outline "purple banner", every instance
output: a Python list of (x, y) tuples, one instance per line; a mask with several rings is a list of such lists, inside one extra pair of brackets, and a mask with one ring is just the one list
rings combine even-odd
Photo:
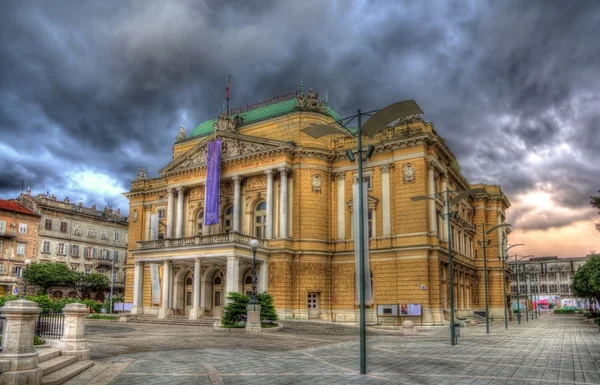
[(207, 169), (206, 189), (205, 210), (205, 225), (214, 225), (219, 223), (220, 174), (221, 158), (221, 138), (208, 142)]

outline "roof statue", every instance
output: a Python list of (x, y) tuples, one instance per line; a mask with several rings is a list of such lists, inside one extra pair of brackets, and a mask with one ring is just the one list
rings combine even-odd
[(303, 96), (302, 92), (298, 94), (296, 103), (295, 107), (296, 109), (313, 110), (319, 111), (327, 114), (327, 103), (324, 101), (318, 101), (318, 94), (314, 93), (314, 91), (310, 88), (306, 97)]
[(146, 180), (147, 178), (147, 173), (145, 169), (144, 168), (140, 168), (136, 176), (136, 181), (142, 180)]
[(237, 126), (235, 120), (229, 116), (224, 109), (219, 116), (217, 120), (213, 125), (214, 130), (224, 132), (236, 133)]
[(181, 124), (179, 133), (176, 138), (176, 142), (179, 142), (185, 140), (187, 136), (186, 133), (185, 129), (183, 125), (182, 126)]

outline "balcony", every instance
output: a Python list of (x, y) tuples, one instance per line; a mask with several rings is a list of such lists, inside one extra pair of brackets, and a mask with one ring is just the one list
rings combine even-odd
[[(237, 233), (230, 232), (228, 233), (209, 235), (198, 235), (190, 237), (147, 241), (137, 241), (137, 250), (147, 250), (185, 247), (203, 245), (211, 245), (235, 243), (248, 244), (254, 237)], [(267, 247), (267, 241), (263, 239), (259, 239), (259, 247)]]

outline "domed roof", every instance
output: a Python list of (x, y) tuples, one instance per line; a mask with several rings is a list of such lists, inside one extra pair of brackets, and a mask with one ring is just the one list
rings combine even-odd
[[(231, 116), (239, 116), (242, 120), (241, 126), (259, 122), (288, 114), (296, 110), (299, 93), (292, 93), (286, 95), (245, 107), (232, 109), (229, 114)], [(208, 135), (213, 132), (213, 126), (217, 119), (211, 119), (200, 124), (193, 129), (189, 138)], [(327, 114), (337, 121), (341, 120), (338, 114), (325, 103), (325, 110)]]

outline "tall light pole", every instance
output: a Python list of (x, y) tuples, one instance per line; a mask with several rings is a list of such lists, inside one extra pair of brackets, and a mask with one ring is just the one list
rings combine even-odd
[(526, 258), (533, 257), (533, 255), (522, 256), (521, 258), (517, 259), (519, 255), (515, 254), (515, 261), (517, 281), (516, 291), (517, 295), (517, 307), (518, 311), (517, 316), (518, 323), (520, 326), (521, 322), (521, 317), (520, 298), (520, 294), (519, 273), (519, 262), (524, 259)]
[[(484, 275), (484, 279), (485, 311), (486, 334), (489, 334), (489, 312), (488, 289), (488, 284), (487, 261), (486, 250), (491, 240), (486, 240), (486, 235), (488, 235), (496, 229), (510, 226), (510, 224), (504, 223), (496, 225), (486, 231), (485, 227), (485, 223), (481, 223), (482, 231), (483, 241), (478, 240), (478, 244), (483, 248)], [(501, 250), (498, 251), (501, 253)]]
[[(371, 138), (386, 126), (401, 118), (424, 113), (414, 100), (405, 100), (387, 106), (380, 110), (374, 110), (367, 112), (363, 112), (359, 109), (356, 114), (341, 120), (335, 125), (313, 125), (302, 129), (303, 132), (317, 139), (327, 135), (336, 134), (343, 134), (357, 137), (357, 151), (346, 150), (346, 155), (353, 163), (357, 154), (358, 181), (358, 214), (359, 234), (355, 235), (358, 239), (359, 265), (358, 270), (359, 280), (360, 344), (360, 374), (366, 374), (366, 331), (365, 274), (371, 274), (365, 267), (365, 250), (366, 244), (364, 234), (365, 230), (363, 208), (363, 152), (365, 152), (365, 158), (369, 159), (374, 150), (374, 146), (369, 145), (366, 151), (362, 149), (362, 133)], [(354, 132), (345, 127), (356, 118), (358, 129)], [(366, 123), (362, 126), (362, 116), (372, 116)]]
[(26, 295), (27, 295), (28, 274), (28, 270), (31, 263), (31, 261), (30, 259), (26, 259), (24, 262), (26, 266), (25, 272), (24, 285), (24, 289), (22, 294), (21, 297), (22, 298)]
[(256, 255), (257, 247), (259, 246), (259, 242), (257, 239), (253, 239), (250, 241), (250, 245), (252, 250), (253, 257), (252, 268), (252, 291), (251, 298), (248, 304), (255, 305), (259, 303), (257, 296), (256, 285), (257, 287), (256, 268)]
[(502, 263), (502, 280), (503, 284), (504, 302), (504, 319), (505, 329), (508, 329), (508, 308), (506, 291), (505, 272), (505, 263), (508, 256), (508, 250), (514, 247), (518, 246), (522, 246), (525, 244), (514, 244), (503, 250), (502, 254), (498, 257), (501, 259)]
[[(443, 194), (445, 194), (445, 199), (443, 199), (445, 204), (446, 213), (441, 215), (443, 219), (447, 218), (448, 248), (449, 278), (450, 316), (450, 333), (451, 345), (455, 345), (456, 343), (454, 324), (455, 319), (454, 302), (453, 271), (452, 238), (451, 223), (451, 219), (456, 215), (457, 211), (451, 211), (451, 206), (453, 206), (459, 202), (464, 198), (471, 195), (482, 194), (486, 192), (485, 188), (475, 188), (459, 192), (454, 198), (450, 199), (450, 190), (447, 189)], [(432, 195), (410, 197), (414, 201), (427, 200), (435, 200), (439, 197), (443, 197), (442, 193), (436, 193)]]
[(115, 262), (116, 240), (117, 227), (116, 226), (116, 218), (114, 221), (113, 243), (113, 249), (111, 273), (110, 298), (109, 302), (110, 306), (110, 310), (109, 314), (113, 314), (113, 296), (114, 290)]

